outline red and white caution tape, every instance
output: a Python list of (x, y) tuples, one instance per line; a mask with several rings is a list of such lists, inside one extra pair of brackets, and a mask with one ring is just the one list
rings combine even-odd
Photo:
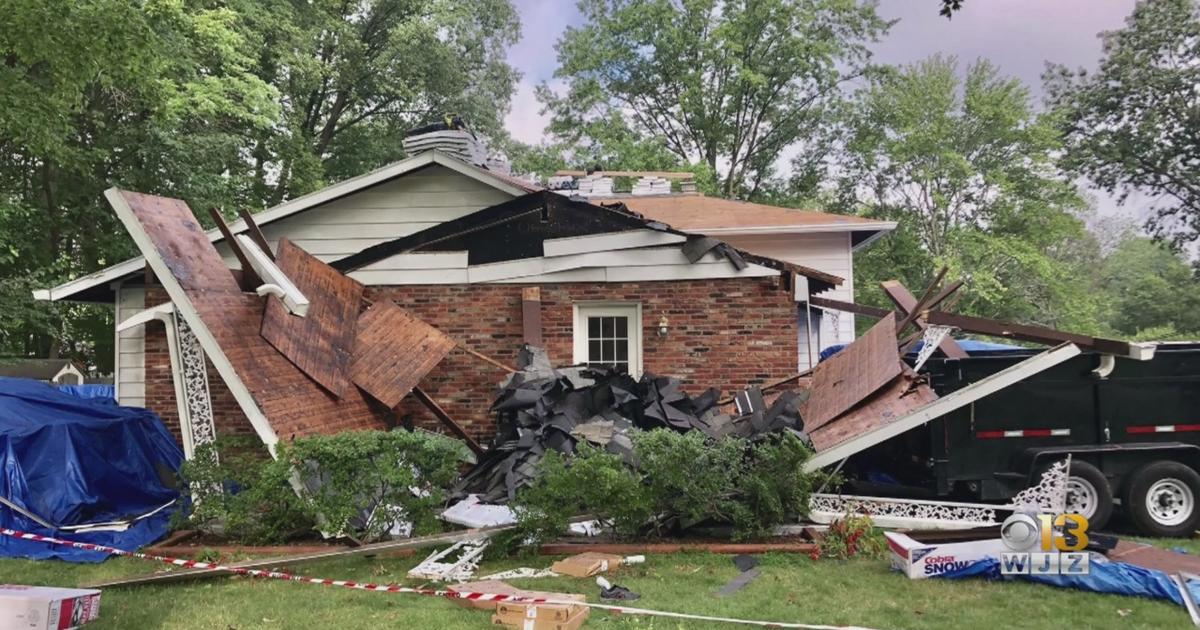
[(365, 591), (410, 594), (476, 601), (510, 602), (529, 604), (553, 604), (576, 605), (628, 614), (699, 620), (776, 628), (795, 628), (811, 630), (870, 630), (855, 626), (836, 626), (750, 620), (680, 613), (550, 598), (532, 598), (504, 594), (412, 588), (391, 584), (364, 583), (347, 580), (331, 580), (281, 572), (242, 568), (200, 561), (133, 552), (102, 545), (67, 540), (0, 527), (0, 534), (5, 536), (121, 556), (159, 562), (187, 568), (225, 571), (241, 575), (328, 586), (335, 586)]

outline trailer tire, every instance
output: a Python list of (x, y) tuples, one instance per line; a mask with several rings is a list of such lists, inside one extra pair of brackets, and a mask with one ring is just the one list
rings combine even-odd
[(1078, 511), (1088, 518), (1090, 529), (1101, 529), (1106, 526), (1113, 512), (1113, 492), (1109, 481), (1100, 470), (1088, 462), (1072, 460), (1070, 466), (1070, 474), (1067, 482), (1068, 498), (1067, 512), (1072, 512), (1072, 502), (1082, 503)]
[(1200, 521), (1200, 507), (1196, 504), (1200, 496), (1200, 474), (1188, 466), (1175, 461), (1159, 460), (1145, 465), (1135, 471), (1126, 487), (1123, 505), (1130, 518), (1142, 533), (1164, 537), (1191, 537)]

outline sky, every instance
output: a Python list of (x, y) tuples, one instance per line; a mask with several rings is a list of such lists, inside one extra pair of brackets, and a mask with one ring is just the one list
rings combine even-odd
[[(965, 0), (963, 7), (950, 21), (938, 14), (938, 0), (880, 0), (878, 9), (883, 18), (900, 20), (873, 48), (877, 62), (892, 64), (908, 64), (938, 53), (956, 56), (963, 65), (986, 57), (1005, 74), (1021, 79), (1041, 104), (1041, 76), (1047, 62), (1094, 69), (1102, 53), (1098, 33), (1122, 27), (1136, 0)], [(572, 1), (534, 0), (513, 0), (523, 20), (523, 39), (509, 50), (508, 59), (523, 75), (506, 121), (507, 130), (517, 139), (531, 144), (542, 140), (547, 117), (540, 115), (533, 88), (544, 80), (552, 83), (556, 62), (554, 44), (568, 26), (580, 24), (582, 18)], [(1100, 212), (1107, 214), (1118, 212), (1115, 201), (1095, 191)]]

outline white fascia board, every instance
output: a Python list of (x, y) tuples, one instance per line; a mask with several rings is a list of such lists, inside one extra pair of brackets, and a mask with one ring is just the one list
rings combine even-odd
[[(309, 306), (309, 301), (284, 272), (277, 266), (268, 253), (263, 251), (249, 236), (239, 233), (236, 237), (238, 244), (246, 255), (249, 263), (264, 283), (264, 287), (271, 285), (278, 287), (279, 291), (267, 291), (273, 295), (278, 295), (289, 312), (300, 317), (305, 317)], [(258, 292), (261, 296), (264, 291)]]
[(447, 252), (417, 252), (398, 254), (362, 267), (358, 270), (410, 270), (433, 269), (464, 269), (468, 267), (469, 255), (468, 251), (449, 251)]
[(607, 282), (663, 281), (680, 280), (770, 277), (778, 276), (781, 272), (775, 269), (755, 264), (751, 264), (740, 271), (727, 262), (715, 262), (678, 265), (667, 265), (624, 267), (609, 267), (605, 269)]
[(119, 333), (137, 327), (142, 326), (151, 321), (163, 319), (165, 316), (174, 312), (174, 305), (170, 301), (141, 311), (131, 316), (117, 325), (116, 330)]
[(152, 271), (156, 274), (175, 306), (177, 316), (182, 316), (196, 336), (207, 357), (224, 381), (260, 438), (274, 458), (278, 437), (252, 395), (197, 312), (186, 292), (174, 277), (152, 241), (117, 188), (111, 188), (105, 191), (105, 195), (136, 244), (143, 254)]
[(510, 261), (470, 266), (467, 270), (469, 283), (484, 283), (516, 278), (545, 274), (545, 258), (530, 258)]
[[(550, 257), (544, 258), (545, 273), (549, 273), (584, 267), (656, 266), (661, 265), (693, 265), (679, 247), (660, 247), (631, 250), (607, 251)], [(699, 264), (721, 260), (719, 256), (707, 255), (695, 264)]]
[(49, 289), (34, 290), (33, 295), (35, 299), (43, 301), (54, 301), (68, 297), (77, 292), (102, 284), (118, 280), (127, 275), (141, 270), (145, 265), (144, 257), (137, 257), (123, 262), (54, 287)]
[(419, 269), (415, 270), (401, 269), (374, 270), (364, 269), (353, 271), (346, 275), (356, 280), (367, 286), (414, 285), (432, 285), (469, 284), (468, 270), (464, 268), (458, 269)]
[[(529, 192), (499, 177), (489, 175), (487, 171), (467, 164), (458, 159), (435, 150), (423, 152), (373, 171), (338, 183), (255, 214), (254, 221), (261, 226), (354, 193), (432, 164), (440, 165), (514, 196), (524, 195)], [(34, 299), (52, 301), (68, 298), (75, 293), (103, 283), (114, 281), (139, 270), (146, 264), (143, 257), (137, 257), (49, 289), (34, 290)], [(229, 223), (229, 230), (236, 235), (248, 229), (242, 218)], [(211, 242), (220, 242), (224, 238), (218, 229), (205, 232)]]
[(804, 463), (803, 468), (806, 472), (812, 472), (841, 460), (992, 394), (1063, 362), (1080, 354), (1080, 349), (1073, 344), (1064, 344), (1041, 353), (931, 402), (889, 423), (815, 454)]
[(878, 221), (869, 223), (835, 223), (812, 225), (776, 226), (758, 226), (719, 228), (696, 229), (695, 232), (707, 235), (743, 235), (788, 234), (825, 233), (867, 231), (885, 232), (895, 229), (899, 223), (890, 221)]
[(543, 240), (543, 254), (547, 257), (565, 256), (569, 255), (667, 245), (682, 243), (687, 240), (685, 236), (654, 230), (643, 229), (555, 239)]
[(493, 281), (488, 284), (548, 284), (581, 282), (594, 283), (603, 283), (607, 281), (605, 268), (582, 268), (531, 276), (525, 276)]

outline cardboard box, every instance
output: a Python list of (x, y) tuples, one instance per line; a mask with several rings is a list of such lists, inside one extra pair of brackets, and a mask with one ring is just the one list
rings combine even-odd
[(622, 556), (592, 552), (584, 552), (558, 561), (551, 565), (551, 570), (561, 574), (576, 577), (590, 577), (614, 569), (621, 564)]
[(526, 604), (507, 602), (501, 602), (496, 609), (496, 615), (513, 624), (517, 624), (525, 619), (534, 619), (555, 622), (564, 622), (569, 620), (582, 610), (589, 610), (585, 606), (565, 604)]
[(903, 533), (885, 532), (891, 556), (891, 564), (893, 568), (905, 574), (911, 579), (921, 579), (964, 568), (986, 558), (1001, 559), (1001, 554), (1009, 550), (1000, 538), (992, 538), (969, 541), (939, 541), (922, 535), (922, 540), (917, 540)]
[(575, 614), (563, 621), (557, 621), (539, 617), (533, 618), (526, 618), (506, 617), (496, 614), (492, 616), (492, 624), (520, 630), (576, 630), (582, 626), (590, 614), (590, 608), (580, 607)]
[(0, 630), (66, 630), (79, 627), (98, 618), (101, 592), (93, 589), (75, 589), (14, 585), (0, 585)]
[[(586, 596), (581, 594), (531, 591), (520, 589), (498, 580), (486, 580), (484, 581), (470, 582), (449, 586), (448, 590), (455, 592), (474, 592), (510, 595), (523, 597), (575, 601), (586, 601)], [(500, 602), (492, 601), (484, 601), (455, 598), (452, 600), (465, 607), (486, 610), (496, 610)]]

